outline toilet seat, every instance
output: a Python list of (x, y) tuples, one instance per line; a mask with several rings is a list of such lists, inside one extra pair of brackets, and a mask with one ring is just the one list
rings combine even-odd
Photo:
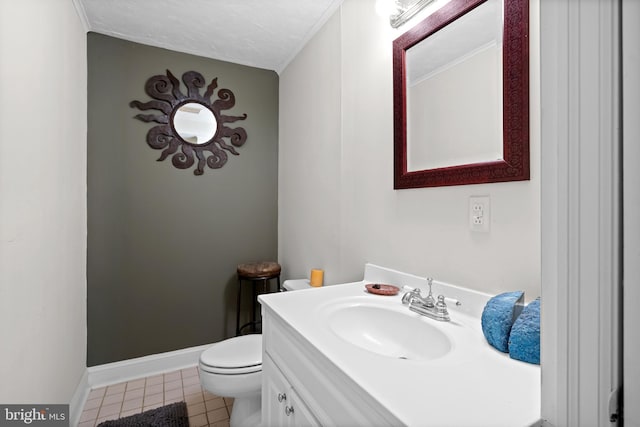
[(247, 367), (235, 368), (224, 368), (208, 366), (201, 363), (200, 366), (201, 371), (208, 373), (216, 374), (221, 375), (235, 375), (248, 374), (252, 373), (261, 372), (262, 368), (262, 364)]
[(206, 372), (223, 375), (235, 375), (259, 372), (262, 370), (262, 336), (257, 334), (234, 337), (214, 344), (202, 353), (200, 357), (200, 369)]

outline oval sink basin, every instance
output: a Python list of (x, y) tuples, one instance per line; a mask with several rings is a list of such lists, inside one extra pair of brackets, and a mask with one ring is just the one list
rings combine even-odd
[(423, 360), (431, 360), (439, 358), (447, 354), (452, 348), (451, 340), (446, 334), (430, 323), (428, 319), (420, 317), (412, 313), (405, 307), (406, 313), (383, 307), (365, 304), (358, 304), (345, 306), (333, 307), (326, 311), (327, 317), (326, 321), (331, 331), (347, 342), (370, 352), (396, 359)]

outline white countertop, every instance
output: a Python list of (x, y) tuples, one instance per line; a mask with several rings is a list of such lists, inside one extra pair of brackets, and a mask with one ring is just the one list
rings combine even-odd
[[(497, 351), (486, 342), (481, 329), (477, 306), (483, 299), (481, 294), (444, 284), (434, 285), (434, 294), (440, 293), (460, 299), (464, 305), (460, 307), (449, 305), (451, 322), (439, 322), (411, 312), (401, 302), (402, 290), (397, 296), (380, 296), (367, 293), (364, 287), (371, 279), (360, 282), (295, 291), (262, 295), (258, 298), (264, 306), (269, 308), (356, 383), (368, 394), (402, 423), (411, 426), (450, 426), (467, 427), (528, 426), (537, 424), (540, 418), (540, 367), (511, 359), (508, 355)], [(356, 304), (374, 304), (393, 310), (405, 311), (424, 322), (429, 322), (453, 338), (453, 349), (443, 357), (433, 360), (402, 360), (373, 353), (346, 342), (326, 325), (326, 309), (346, 302)], [(416, 281), (410, 277), (401, 283), (375, 282), (416, 286)], [(365, 278), (372, 279), (375, 275), (365, 274)], [(473, 302), (465, 307), (465, 300)], [(415, 340), (422, 339), (417, 333)]]

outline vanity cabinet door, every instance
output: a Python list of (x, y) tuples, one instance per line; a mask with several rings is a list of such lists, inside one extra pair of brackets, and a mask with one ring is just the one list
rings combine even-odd
[(263, 354), (263, 363), (262, 412), (263, 426), (284, 426), (286, 423), (285, 412), (285, 408), (289, 403), (290, 395), (288, 394), (290, 387), (284, 376), (279, 370), (271, 359), (265, 354)]
[(268, 355), (263, 354), (263, 385), (262, 408), (262, 426), (287, 427), (320, 426), (304, 403), (296, 393), (285, 377)]
[(313, 427), (320, 426), (311, 412), (307, 406), (303, 402), (295, 392), (295, 390), (291, 389), (291, 402), (290, 411), (293, 410), (294, 411), (291, 418), (292, 424), (288, 424), (294, 427)]

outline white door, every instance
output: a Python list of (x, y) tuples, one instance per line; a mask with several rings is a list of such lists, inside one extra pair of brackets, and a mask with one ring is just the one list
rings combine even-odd
[[(623, 214), (621, 108), (631, 86), (623, 87), (620, 55), (622, 19), (628, 12), (621, 13), (623, 2), (635, 9), (639, 0), (541, 0), (529, 3), (540, 7), (541, 145), (542, 314), (541, 321), (542, 415), (545, 426), (604, 426), (621, 425), (614, 398), (621, 387), (622, 359), (621, 303), (622, 299), (622, 265), (638, 268), (640, 259), (622, 261), (629, 254), (623, 237), (630, 231), (621, 221)], [(638, 44), (638, 34), (636, 29), (628, 44)], [(635, 115), (626, 119), (636, 123), (640, 120), (636, 106)], [(636, 274), (633, 292), (637, 294), (640, 274)], [(639, 140), (637, 130), (634, 139), (636, 154)], [(638, 170), (637, 154), (630, 163)], [(640, 218), (640, 209), (636, 209), (635, 222)], [(624, 188), (632, 190), (624, 177)], [(638, 330), (636, 312), (633, 329)], [(625, 396), (627, 411), (631, 401)], [(631, 329), (628, 318), (626, 332)]]
[(640, 354), (640, 310), (637, 306), (640, 302), (640, 131), (640, 43), (640, 0), (622, 0), (622, 21), (623, 107), (623, 193), (624, 254), (623, 299), (623, 398), (625, 403), (623, 414), (624, 426), (640, 426), (640, 364), (638, 358)]

